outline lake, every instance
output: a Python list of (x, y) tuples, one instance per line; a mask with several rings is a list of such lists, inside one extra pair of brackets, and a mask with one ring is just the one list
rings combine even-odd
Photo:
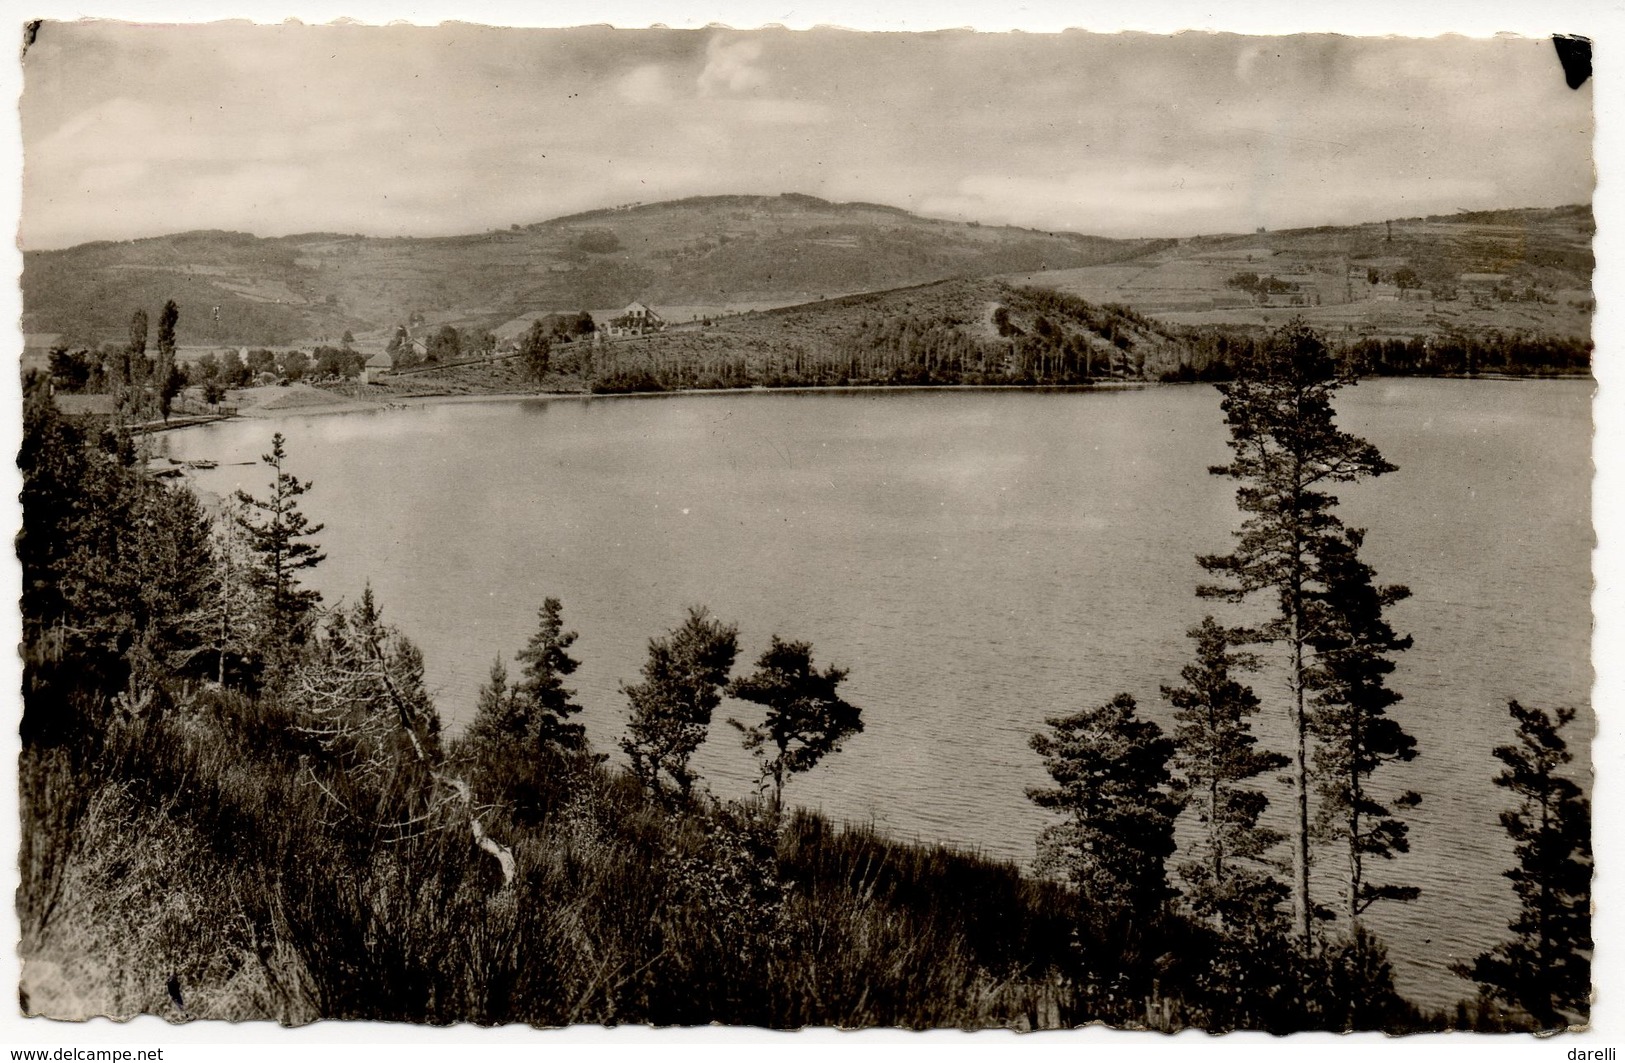
[[(369, 580), (386, 616), (422, 646), (441, 713), (452, 730), (465, 723), (493, 659), (523, 646), (544, 597), (560, 597), (581, 666), (574, 679), (593, 746), (614, 754), (628, 714), (620, 683), (636, 681), (647, 645), (699, 603), (740, 628), (742, 674), (775, 634), (812, 642), (817, 661), (851, 669), (843, 694), (864, 709), (865, 731), (787, 789), (787, 799), (843, 820), (1026, 862), (1048, 817), (1023, 792), (1048, 780), (1026, 742), (1045, 721), (1129, 692), (1166, 727), (1172, 714), (1157, 692), (1189, 660), (1187, 629), (1224, 605), (1196, 600), (1197, 553), (1227, 552), (1235, 525), (1234, 484), (1205, 472), (1228, 457), (1217, 392), (1206, 385), (1105, 391), (847, 391), (453, 403), (373, 413), (232, 421), (161, 436), (170, 456), (222, 462), (192, 476), (200, 492), (264, 491), (268, 470), (230, 464), (256, 460), (278, 429), (288, 437), (289, 470), (315, 484), (304, 500), (329, 559), (309, 579), (330, 601), (354, 598)], [(1437, 1007), (1473, 993), (1446, 969), (1502, 939), (1516, 900), (1501, 873), (1513, 860), (1496, 814), (1508, 805), (1491, 749), (1513, 737), (1504, 703), (1586, 706), (1590, 702), (1590, 381), (1370, 380), (1339, 396), (1340, 425), (1373, 441), (1400, 471), (1341, 491), (1344, 519), (1369, 530), (1364, 555), (1384, 582), (1408, 584), (1414, 595), (1391, 611), (1395, 629), (1415, 636), (1391, 683), (1406, 699), (1392, 711), (1418, 739), (1420, 757), (1377, 778), (1377, 789), (1417, 789), (1425, 801), (1410, 817), (1412, 852), (1372, 870), (1373, 879), (1421, 886), (1420, 901), (1374, 907), (1370, 924), (1388, 943), (1403, 993)], [(724, 719), (749, 707), (726, 702), (696, 765), (719, 796), (752, 789), (755, 766)], [(1283, 749), (1282, 686), (1259, 675), (1262, 741)], [(1594, 724), (1586, 711), (1568, 736), (1584, 764)], [(1326, 901), (1337, 898), (1331, 854), (1317, 877)], [(1287, 791), (1267, 783), (1280, 811)]]

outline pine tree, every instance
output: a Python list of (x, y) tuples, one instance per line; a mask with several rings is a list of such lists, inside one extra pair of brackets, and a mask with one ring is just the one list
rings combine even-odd
[(728, 721), (743, 734), (743, 745), (757, 757), (763, 779), (773, 782), (773, 811), (781, 811), (783, 789), (789, 775), (810, 770), (826, 754), (839, 751), (842, 740), (863, 730), (861, 710), (840, 697), (836, 689), (849, 673), (832, 665), (820, 673), (813, 665), (810, 644), (803, 642), (784, 642), (775, 634), (768, 649), (759, 657), (755, 674), (734, 680), (727, 688), (727, 695), (765, 707), (763, 723), (749, 727), (737, 720)]
[(561, 602), (549, 596), (538, 611), (539, 627), (515, 658), (523, 665), (520, 679), (511, 693), (512, 709), (507, 713), (506, 728), (518, 731), (538, 754), (550, 752), (578, 752), (586, 749), (585, 727), (569, 720), (583, 709), (572, 700), (576, 692), (564, 686), (563, 679), (574, 673), (580, 663), (567, 653), (577, 638), (577, 633), (563, 629)]
[(1060, 875), (1077, 890), (1079, 909), (1078, 941), (1086, 967), (1097, 975), (1136, 967), (1145, 954), (1140, 942), (1161, 923), (1173, 892), (1166, 877), (1166, 859), (1175, 852), (1174, 825), (1181, 803), (1171, 791), (1169, 765), (1175, 745), (1155, 722), (1138, 718), (1136, 700), (1126, 693), (1097, 708), (1045, 721), (1051, 731), (1034, 735), (1029, 744), (1042, 758), (1056, 787), (1028, 789), (1029, 800), (1066, 818), (1044, 830), (1038, 842), (1040, 873)]
[(651, 640), (641, 683), (622, 687), (631, 707), (631, 719), (621, 745), (631, 760), (632, 771), (650, 790), (668, 800), (689, 797), (696, 779), (688, 760), (706, 738), (714, 709), (719, 704), (737, 653), (737, 627), (712, 619), (705, 607), (691, 609), (685, 622), (665, 637)]
[(560, 601), (549, 597), (539, 611), (539, 626), (517, 658), (524, 665), (518, 683), (510, 683), (508, 671), (500, 656), (493, 662), (487, 682), (480, 687), (475, 713), (460, 742), (459, 756), (473, 771), (469, 777), (480, 801), (503, 805), (520, 821), (537, 824), (572, 794), (582, 768), (603, 759), (589, 753), (584, 726), (570, 720), (583, 709), (563, 682), (579, 665), (568, 653), (577, 633), (563, 630)]
[(1325, 488), (1394, 471), (1371, 444), (1335, 428), (1331, 400), (1337, 389), (1354, 381), (1339, 369), (1320, 337), (1299, 320), (1276, 332), (1234, 381), (1220, 385), (1233, 460), (1209, 471), (1240, 481), (1236, 501), (1245, 516), (1232, 554), (1198, 557), (1199, 564), (1223, 582), (1198, 588), (1201, 595), (1237, 602), (1261, 592), (1274, 596), (1275, 617), (1244, 635), (1248, 641), (1280, 645), (1285, 649), (1288, 692), (1286, 709), (1293, 737), (1289, 766), (1294, 802), (1291, 822), (1293, 922), (1295, 932), (1306, 945), (1312, 940), (1314, 907), (1310, 895), (1309, 732), (1305, 688), (1313, 652), (1316, 561), (1325, 541), (1340, 532), (1341, 523), (1332, 511), (1337, 501)]
[(494, 661), (485, 684), (480, 687), (477, 698), (475, 713), (464, 734), (465, 740), (476, 745), (495, 745), (522, 740), (526, 730), (525, 722), (510, 686), (507, 668), (500, 655)]
[(234, 498), (244, 508), (236, 517), (258, 562), (249, 575), (250, 582), (264, 594), (269, 624), (269, 634), (279, 643), (301, 640), (303, 625), (322, 598), (319, 592), (299, 586), (297, 575), (317, 565), (326, 558), (309, 538), (323, 531), (324, 524), (312, 524), (296, 505), (311, 485), (284, 471), (286, 455), (282, 433), (274, 434), (271, 452), (260, 459), (274, 470), (268, 499), (260, 500), (239, 489)]
[(1407, 587), (1374, 585), (1374, 571), (1357, 557), (1364, 533), (1348, 528), (1342, 537), (1330, 536), (1321, 541), (1317, 577), (1323, 589), (1311, 610), (1315, 617), (1311, 642), (1318, 656), (1305, 681), (1314, 693), (1308, 724), (1319, 743), (1313, 756), (1319, 803), (1315, 832), (1322, 838), (1340, 841), (1346, 853), (1344, 908), (1350, 935), (1357, 934), (1361, 915), (1378, 900), (1410, 901), (1420, 894), (1416, 887), (1370, 883), (1365, 866), (1366, 857), (1386, 859), (1408, 851), (1408, 826), (1393, 813), (1395, 808), (1408, 809), (1421, 802), (1418, 794), (1407, 790), (1384, 802), (1371, 788), (1371, 775), (1386, 764), (1409, 762), (1416, 757), (1416, 741), (1386, 711), (1402, 699), (1385, 685), (1395, 666), (1390, 655), (1410, 648), (1411, 638), (1397, 635), (1383, 617), (1388, 606), (1409, 596)]
[(1542, 709), (1524, 707), (1514, 699), (1507, 707), (1517, 726), (1517, 743), (1496, 748), (1493, 753), (1506, 767), (1493, 781), (1519, 798), (1518, 807), (1500, 814), (1501, 824), (1515, 844), (1517, 866), (1506, 872), (1522, 905), (1509, 927), (1516, 935), (1455, 971), (1479, 983), (1483, 993), (1526, 1011), (1541, 1029), (1552, 1029), (1588, 1017), (1591, 982), (1591, 895), (1592, 861), (1590, 805), (1578, 785), (1558, 772), (1573, 759), (1560, 732), (1576, 717), (1573, 708), (1558, 708), (1555, 720)]
[(1257, 825), (1269, 799), (1263, 792), (1246, 784), (1264, 773), (1285, 767), (1287, 757), (1258, 749), (1248, 721), (1258, 712), (1260, 702), (1252, 690), (1232, 677), (1232, 670), (1257, 666), (1252, 656), (1231, 651), (1229, 633), (1210, 616), (1188, 634), (1197, 644), (1197, 660), (1181, 670), (1184, 687), (1163, 689), (1163, 695), (1176, 709), (1174, 771), (1204, 830), (1200, 859), (1185, 863), (1178, 869), (1189, 884), (1192, 908), (1227, 932), (1245, 932), (1274, 919), (1275, 910), (1289, 891), (1268, 871), (1267, 853), (1285, 837), (1281, 832)]

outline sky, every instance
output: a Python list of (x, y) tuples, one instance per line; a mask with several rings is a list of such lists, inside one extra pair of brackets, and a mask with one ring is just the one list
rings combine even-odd
[(136, 25), (108, 22), (46, 22), (23, 59), (21, 246), (30, 250), (204, 228), (278, 235), (319, 230), (384, 235), (444, 235), (504, 227), (591, 208), (701, 194), (794, 192), (884, 203), (935, 216), (1121, 236), (1163, 236), (1352, 222), (1470, 209), (1589, 202), (1592, 192), (1592, 86), (1569, 90), (1549, 39), (1035, 33), (551, 29), (283, 24)]

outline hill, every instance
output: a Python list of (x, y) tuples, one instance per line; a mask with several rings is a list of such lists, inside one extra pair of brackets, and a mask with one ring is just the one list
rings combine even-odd
[(79, 345), (123, 338), (135, 307), (154, 315), (168, 298), (181, 305), (181, 345), (281, 345), (335, 341), (347, 330), (367, 341), (418, 311), (428, 323), (516, 332), (540, 312), (621, 307), (635, 298), (653, 304), (671, 321), (683, 322), (959, 278), (1000, 276), (1015, 285), (1050, 288), (1099, 304), (1119, 303), (1172, 326), (1262, 327), (1299, 313), (1331, 336), (1387, 338), (1469, 333), (1488, 330), (1585, 338), (1590, 332), (1593, 219), (1589, 206), (1479, 212), (1343, 226), (1159, 240), (1121, 240), (925, 218), (894, 207), (786, 196), (713, 196), (598, 210), (476, 235), (427, 239), (317, 233), (275, 238), (224, 232), (196, 232), (118, 243), (104, 242), (24, 255), (24, 330)]
[[(1157, 323), (1123, 306), (1097, 306), (1063, 293), (983, 279), (946, 281), (742, 314), (709, 323), (684, 324), (645, 337), (554, 345), (550, 386), (606, 392), (770, 386), (925, 385), (933, 384), (1064, 385), (1111, 379), (1153, 378), (1180, 363), (1188, 346)], [(423, 367), (391, 384), (414, 393), (429, 385), (452, 392), (520, 390), (527, 385), (514, 358), (442, 369)]]
[(621, 306), (637, 298), (694, 316), (793, 303), (956, 277), (1089, 266), (1126, 259), (1158, 246), (1154, 241), (1120, 240), (924, 218), (896, 208), (864, 203), (833, 203), (804, 195), (704, 197), (594, 211), (482, 234), (444, 238), (381, 238), (325, 233), (272, 238), (211, 231), (27, 253), (23, 278), (25, 332), (65, 334), (71, 343), (122, 339), (134, 308), (145, 308), (151, 316), (171, 297), (181, 306), (180, 343), (288, 344), (383, 330), (419, 311), (430, 322), (492, 328), (528, 312)]
[(1265, 326), (1299, 314), (1331, 336), (1426, 336), (1494, 330), (1589, 338), (1595, 221), (1588, 205), (1555, 208), (1477, 212), (1345, 226), (1197, 237), (1166, 244), (1125, 262), (1011, 275), (1011, 282), (1048, 287), (1094, 301), (1123, 303), (1170, 325)]

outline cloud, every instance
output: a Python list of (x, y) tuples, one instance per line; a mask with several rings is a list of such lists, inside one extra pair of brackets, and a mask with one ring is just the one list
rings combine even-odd
[(644, 64), (635, 68), (618, 81), (616, 89), (621, 98), (638, 105), (653, 105), (671, 102), (676, 97), (667, 68), (660, 64)]
[(1005, 173), (973, 173), (960, 179), (953, 193), (924, 198), (920, 208), (928, 213), (946, 214), (1046, 228), (1081, 227), (1091, 231), (1118, 230), (1122, 219), (1132, 218), (1134, 225), (1142, 227), (1169, 219), (1185, 219), (1209, 216), (1223, 208), (1236, 190), (1224, 177), (1183, 165), (1092, 168), (1048, 177)]
[(696, 83), (702, 95), (714, 95), (726, 93), (741, 94), (764, 88), (768, 82), (767, 74), (756, 65), (762, 55), (762, 45), (759, 40), (732, 40), (719, 36), (713, 39), (707, 49), (707, 62)]

